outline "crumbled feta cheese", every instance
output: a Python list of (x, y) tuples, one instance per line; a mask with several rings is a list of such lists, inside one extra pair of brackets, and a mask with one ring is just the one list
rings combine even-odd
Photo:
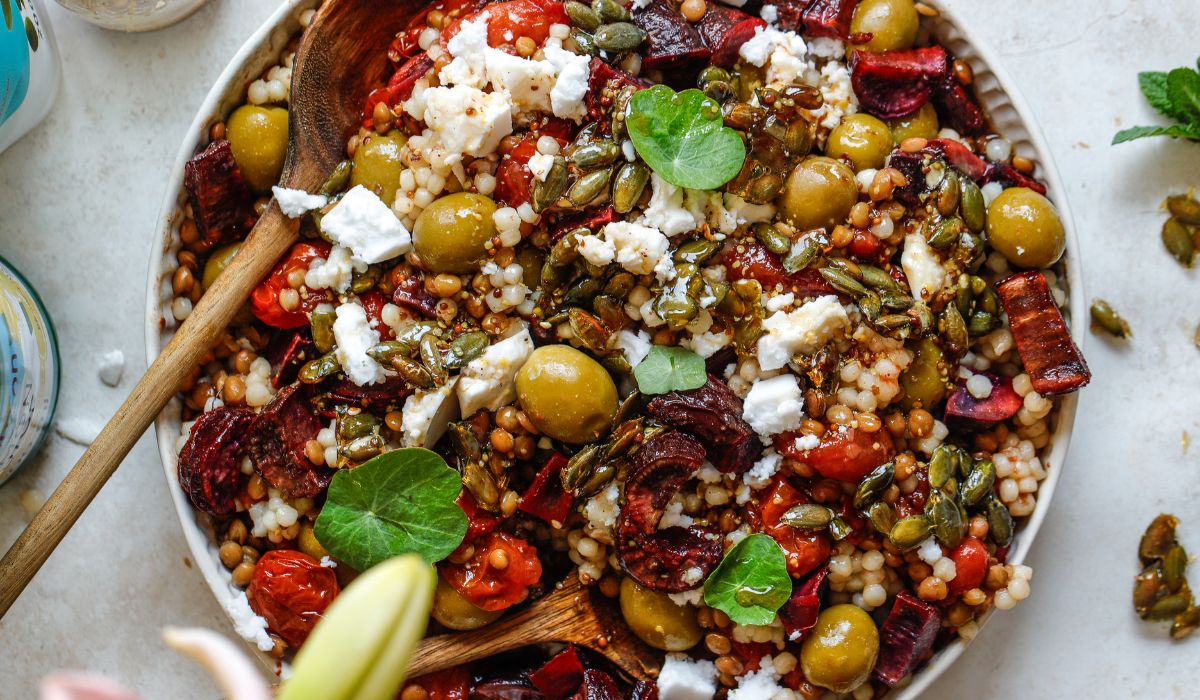
[(554, 155), (537, 153), (530, 157), (527, 165), (534, 178), (539, 181), (545, 181), (551, 170), (554, 163)]
[(686, 191), (668, 182), (656, 173), (652, 173), (652, 194), (650, 202), (638, 221), (641, 225), (657, 229), (666, 236), (671, 237), (697, 229), (704, 221), (703, 207), (708, 197)]
[(97, 370), (98, 376), (105, 385), (112, 387), (117, 386), (120, 382), (125, 365), (125, 357), (123, 353), (120, 349), (115, 349), (105, 353), (100, 357)]
[(682, 653), (668, 653), (656, 682), (660, 700), (711, 700), (716, 693), (718, 672), (713, 661), (705, 660), (694, 660)]
[(639, 9), (643, 9), (651, 4), (652, 0), (632, 0), (631, 8), (635, 10)]
[(942, 549), (934, 537), (929, 537), (920, 543), (917, 552), (920, 559), (931, 566), (939, 561), (943, 555)]
[(654, 273), (661, 282), (670, 279), (674, 272), (669, 253), (670, 243), (660, 230), (643, 225), (623, 221), (606, 224), (602, 230), (603, 237), (615, 246), (615, 261), (625, 269), (635, 274), (647, 274)]
[(836, 297), (828, 294), (811, 301), (791, 312), (778, 311), (763, 321), (764, 334), (758, 341), (759, 364), (762, 370), (771, 370), (783, 368), (796, 352), (811, 356), (838, 334), (846, 331), (850, 326), (848, 315)]
[(587, 114), (584, 98), (588, 90), (590, 74), (590, 60), (588, 56), (580, 55), (552, 46), (547, 46), (542, 49), (547, 61), (557, 69), (558, 75), (550, 95), (552, 110), (555, 116), (580, 122)]
[[(761, 9), (760, 13), (760, 17), (770, 25), (773, 25), (778, 19), (778, 9), (776, 5), (770, 4), (764, 4)], [(742, 0), (743, 5), (746, 0)]]
[(527, 329), (522, 329), (519, 333), (489, 346), (483, 355), (473, 360), (462, 370), (457, 386), (457, 392), (462, 416), (471, 416), (482, 408), (494, 411), (512, 402), (516, 397), (515, 378), (518, 371), (533, 351), (533, 344)]
[(613, 243), (599, 236), (589, 235), (580, 237), (576, 247), (577, 252), (586, 260), (593, 265), (602, 266), (612, 263), (616, 255), (616, 250)]
[(369, 268), (365, 262), (353, 258), (350, 248), (340, 245), (334, 245), (327, 259), (317, 258), (311, 262), (305, 276), (305, 285), (312, 290), (331, 289), (340, 293), (348, 291), (355, 272), (364, 272)]
[(700, 583), (704, 577), (704, 571), (700, 567), (695, 566), (685, 569), (680, 579), (686, 584), (693, 585)]
[(684, 505), (682, 498), (678, 496), (668, 503), (658, 524), (658, 529), (665, 529), (673, 527), (689, 527), (694, 524), (694, 519), (682, 512)]
[(449, 424), (458, 415), (458, 405), (452, 394), (458, 378), (455, 377), (442, 387), (429, 391), (418, 390), (407, 398), (402, 409), (402, 440), (405, 447), (424, 447), (431, 448), (443, 435)]
[(455, 85), (451, 87), (437, 87), (425, 91), (424, 119), (448, 154), (447, 160), (449, 164), (461, 161), (461, 154), (477, 157), (484, 157), (494, 152), (502, 138), (512, 132), (511, 103), (506, 94), (497, 92), (485, 93), (480, 89), (464, 85)]
[(858, 100), (853, 90), (850, 72), (843, 62), (829, 61), (821, 69), (817, 83), (823, 98), (823, 106), (814, 113), (820, 118), (819, 125), (826, 129), (834, 129), (846, 116), (855, 114), (858, 109)]
[(767, 311), (774, 313), (790, 306), (795, 302), (795, 296), (793, 293), (787, 293), (768, 298), (765, 307)]
[(723, 482), (723, 474), (710, 462), (706, 460), (696, 474), (696, 478), (703, 483), (712, 484)]
[(669, 593), (668, 596), (675, 604), (681, 607), (688, 605), (699, 606), (703, 603), (703, 588), (696, 588), (678, 593)]
[(905, 238), (905, 242), (901, 257), (901, 264), (914, 298), (921, 301), (927, 301), (945, 286), (947, 276), (939, 258), (920, 233), (910, 233)]
[(772, 449), (767, 447), (760, 459), (743, 475), (743, 482), (751, 488), (757, 490), (764, 488), (769, 485), (773, 476), (777, 473), (782, 461), (782, 457)]
[(682, 344), (690, 349), (702, 358), (707, 359), (731, 343), (731, 335), (726, 332), (713, 332), (705, 331), (683, 340)]
[[(807, 40), (809, 54), (817, 58), (838, 60), (845, 57), (845, 43), (839, 39), (828, 37), (814, 37)], [(764, 14), (766, 11), (766, 6), (764, 6)]]
[(321, 229), (333, 242), (349, 248), (355, 258), (363, 263), (371, 264), (380, 263), (411, 251), (411, 237), (409, 232), (388, 205), (371, 190), (360, 184), (347, 192), (343, 197), (321, 220)]
[(509, 94), (513, 116), (525, 112), (542, 112), (551, 110), (551, 93), (554, 86), (556, 70), (552, 64), (546, 61), (538, 61), (530, 60), (488, 47), (486, 51), (486, 71), (488, 79), (495, 91)]
[(760, 663), (760, 668), (741, 677), (737, 688), (730, 690), (727, 696), (728, 700), (771, 700), (778, 695), (782, 696), (786, 689), (782, 688), (778, 683), (779, 676), (775, 669), (770, 657), (764, 657)]
[(273, 186), (272, 191), (276, 202), (283, 214), (291, 218), (297, 218), (308, 212), (325, 206), (328, 202), (328, 198), (323, 195), (310, 194), (302, 190), (277, 186)]
[(458, 32), (447, 42), (446, 49), (453, 58), (437, 75), (442, 85), (460, 85), (483, 89), (487, 84), (486, 59), (489, 46), (487, 38), (489, 14), (485, 12), (476, 18), (459, 24)]
[(326, 568), (337, 568), (337, 563), (329, 556), (327, 555), (322, 557), (319, 563), (321, 567)]
[(274, 648), (274, 642), (267, 631), (267, 623), (264, 618), (256, 614), (250, 606), (245, 591), (236, 590), (225, 602), (225, 607), (234, 625), (235, 632), (245, 640), (255, 644), (260, 651), (267, 652)]
[(737, 195), (730, 193), (714, 193), (708, 202), (710, 225), (722, 233), (731, 234), (735, 232), (739, 226), (762, 222), (768, 222), (772, 220), (776, 211), (774, 205), (768, 203), (759, 205), (747, 202)]
[(760, 67), (767, 66), (767, 80), (771, 83), (791, 83), (812, 68), (812, 64), (806, 60), (808, 48), (803, 38), (794, 32), (784, 31), (769, 26), (756, 29), (755, 33), (739, 50), (740, 56), (749, 63)]
[(641, 329), (637, 333), (627, 330), (622, 330), (617, 336), (614, 347), (622, 352), (630, 367), (635, 367), (642, 362), (649, 353), (652, 346), (649, 333)]
[(608, 533), (615, 526), (620, 507), (620, 489), (618, 485), (610, 482), (607, 486), (587, 501), (583, 509), (583, 514), (588, 520), (588, 530), (593, 533)]
[(776, 377), (755, 382), (744, 400), (743, 417), (759, 435), (768, 436), (799, 428), (804, 418), (803, 407), (803, 396), (795, 376), (787, 373)]
[(802, 450), (809, 450), (817, 448), (820, 444), (820, 439), (818, 436), (811, 434), (807, 434), (796, 438), (794, 443), (797, 449)]
[(342, 369), (350, 380), (357, 385), (362, 386), (385, 381), (386, 375), (384, 368), (368, 355), (367, 351), (380, 342), (380, 335), (372, 326), (363, 307), (356, 303), (344, 303), (336, 308), (336, 318), (333, 325), (336, 348), (335, 352)]

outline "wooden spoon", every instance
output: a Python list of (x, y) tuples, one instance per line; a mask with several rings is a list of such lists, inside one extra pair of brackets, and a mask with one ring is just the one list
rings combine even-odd
[(663, 663), (663, 652), (651, 649), (634, 636), (622, 619), (615, 601), (603, 597), (594, 586), (583, 586), (573, 571), (556, 590), (524, 609), (478, 630), (440, 635), (425, 639), (419, 645), (410, 662), (408, 676), (413, 677), (481, 659), (491, 655), (529, 645), (547, 642), (568, 642), (589, 648), (605, 656), (635, 680), (653, 680)]
[[(5, 613), (197, 363), (219, 337), (254, 289), (297, 238), (299, 222), (287, 219), (272, 202), (214, 287), (209, 289), (115, 414), (0, 562), (0, 618)], [(280, 184), (313, 192), (344, 157), (346, 139), (359, 128), (359, 120), (368, 91), (386, 80), (389, 63), (386, 50), (395, 33), (420, 6), (416, 0), (327, 0), (304, 34), (296, 54), (291, 87), (289, 145)]]

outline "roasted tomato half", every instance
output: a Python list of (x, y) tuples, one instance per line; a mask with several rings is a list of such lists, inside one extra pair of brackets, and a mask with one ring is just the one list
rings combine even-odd
[(530, 189), (533, 176), (526, 165), (537, 152), (537, 142), (541, 136), (550, 136), (556, 139), (561, 146), (565, 146), (574, 128), (571, 123), (560, 119), (554, 119), (547, 122), (541, 129), (529, 132), (502, 158), (497, 168), (495, 198), (511, 207), (517, 207), (530, 200)]
[(264, 323), (273, 327), (286, 329), (302, 327), (309, 323), (308, 314), (320, 304), (332, 300), (328, 290), (309, 290), (307, 294), (300, 297), (297, 307), (287, 311), (280, 303), (280, 295), (283, 290), (292, 288), (288, 281), (289, 276), (294, 272), (306, 273), (313, 260), (328, 257), (332, 247), (328, 242), (297, 243), (283, 260), (279, 262), (269, 277), (257, 286), (251, 295), (251, 308), (255, 316)]
[(269, 630), (280, 637), (293, 649), (301, 645), (321, 618), (323, 613), (339, 592), (339, 586), (333, 569), (321, 566), (318, 560), (302, 552), (291, 550), (274, 550), (266, 553), (259, 559), (246, 594), (251, 608), (266, 620)]
[(895, 445), (890, 435), (885, 429), (870, 433), (854, 428), (834, 428), (826, 432), (821, 438), (818, 446), (811, 449), (802, 449), (797, 444), (798, 433), (784, 433), (776, 441), (776, 449), (785, 456), (808, 464), (824, 477), (857, 483), (869, 472), (895, 455)]
[(463, 17), (451, 24), (443, 34), (443, 40), (447, 41), (459, 31), (462, 23), (478, 18), (483, 12), (487, 12), (488, 44), (493, 47), (515, 43), (518, 38), (527, 37), (533, 40), (540, 47), (548, 36), (552, 24), (570, 24), (562, 3), (552, 0), (510, 0), (487, 5), (484, 9)]
[(795, 578), (800, 578), (825, 563), (829, 558), (831, 551), (831, 542), (824, 532), (803, 530), (779, 523), (782, 517), (792, 506), (810, 502), (805, 495), (790, 484), (786, 478), (777, 476), (771, 486), (760, 494), (759, 504), (747, 514), (753, 527), (773, 537), (785, 551), (789, 573)]
[(503, 532), (491, 532), (476, 540), (472, 557), (462, 564), (447, 563), (443, 570), (444, 577), (470, 602), (483, 610), (492, 611), (502, 610), (526, 599), (529, 587), (540, 581), (542, 569), (535, 547), (522, 539)]

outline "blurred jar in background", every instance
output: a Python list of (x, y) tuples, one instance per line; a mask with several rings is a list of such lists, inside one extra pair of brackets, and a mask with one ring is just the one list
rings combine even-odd
[(129, 32), (138, 32), (158, 30), (182, 20), (198, 9), (207, 0), (56, 0), (60, 5), (75, 13), (89, 22), (108, 29)]
[(60, 79), (60, 68), (54, 39), (43, 13), (39, 13), (41, 0), (0, 0), (0, 153), (41, 121), (49, 111), (57, 95)]

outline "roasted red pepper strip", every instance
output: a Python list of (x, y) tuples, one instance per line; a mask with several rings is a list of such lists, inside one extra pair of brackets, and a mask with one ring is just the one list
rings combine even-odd
[(562, 455), (556, 452), (547, 461), (523, 496), (519, 510), (539, 518), (551, 525), (560, 526), (564, 523), (571, 511), (573, 496), (563, 488), (561, 473), (568, 460)]
[(1010, 328), (1017, 349), (1035, 390), (1043, 396), (1056, 396), (1073, 392), (1089, 383), (1091, 375), (1084, 357), (1073, 341), (1063, 315), (1056, 304), (1043, 274), (1037, 271), (1028, 271), (1013, 275), (999, 284), (997, 290), (1009, 319)]

